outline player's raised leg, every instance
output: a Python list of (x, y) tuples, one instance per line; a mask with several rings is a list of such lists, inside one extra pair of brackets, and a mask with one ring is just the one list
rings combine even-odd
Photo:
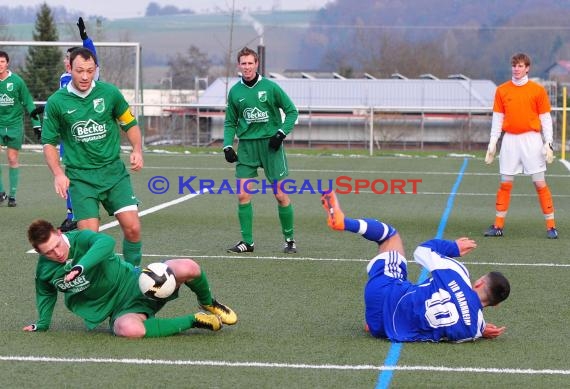
[[(360, 219), (354, 219), (346, 217), (340, 206), (338, 199), (334, 191), (322, 194), (321, 199), (324, 208), (327, 213), (327, 223), (333, 229), (341, 231), (348, 231), (359, 234), (366, 239), (382, 245), (396, 237), (400, 243), (397, 248), (391, 248), (394, 250), (400, 251), (399, 247), (401, 243), (398, 232), (393, 226), (375, 219), (366, 218)], [(387, 251), (383, 249), (382, 251)]]

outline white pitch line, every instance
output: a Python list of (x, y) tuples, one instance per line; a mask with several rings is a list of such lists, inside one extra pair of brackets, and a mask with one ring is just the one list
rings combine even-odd
[(450, 372), (468, 372), (506, 374), (547, 375), (570, 375), (570, 370), (542, 369), (486, 368), (431, 366), (408, 366), (404, 365), (394, 366), (356, 365), (346, 365), (324, 364), (318, 365), (300, 364), (278, 363), (254, 362), (204, 361), (178, 360), (145, 359), (127, 358), (65, 358), (30, 356), (0, 356), (0, 360), (4, 361), (27, 362), (38, 362), (43, 363), (47, 362), (62, 363), (94, 363), (117, 364), (146, 365), (202, 366), (235, 367), (301, 369), (328, 370), (370, 370), (379, 371), (383, 370), (400, 371), (427, 371)]
[[(238, 255), (199, 255), (177, 254), (143, 254), (143, 257), (154, 257), (167, 259), (170, 258), (185, 258), (190, 257), (194, 259), (218, 259), (225, 260), (229, 259), (234, 260), (273, 260), (296, 261), (334, 262), (359, 262), (366, 263), (371, 259), (345, 258), (317, 258), (313, 257), (287, 256), (256, 256), (248, 254)], [(528, 263), (506, 262), (474, 262), (462, 261), (463, 264), (471, 266), (495, 266), (518, 267), (562, 268), (570, 268), (570, 264), (558, 263)], [(408, 260), (408, 263), (418, 263), (413, 260)], [(33, 249), (26, 253), (36, 253)]]
[[(192, 258), (213, 259), (217, 259), (266, 260), (304, 261), (311, 261), (350, 262), (367, 262), (371, 259), (345, 258), (326, 258), (304, 257), (290, 255), (288, 256), (256, 256), (248, 254), (244, 254), (240, 255), (191, 255)], [(564, 263), (527, 263), (505, 262), (475, 262), (465, 261), (461, 260), (463, 264), (471, 266), (493, 266), (538, 267), (555, 267), (570, 268), (570, 264)], [(143, 257), (177, 258), (184, 258), (189, 255), (172, 254), (143, 254)], [(415, 260), (408, 260), (407, 263), (417, 263)]]

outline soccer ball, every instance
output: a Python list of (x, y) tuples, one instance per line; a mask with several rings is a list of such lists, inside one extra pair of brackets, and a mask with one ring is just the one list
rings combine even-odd
[(155, 299), (164, 299), (170, 296), (176, 290), (176, 280), (173, 271), (164, 263), (152, 263), (143, 268), (139, 278), (139, 287), (142, 293), (148, 297)]

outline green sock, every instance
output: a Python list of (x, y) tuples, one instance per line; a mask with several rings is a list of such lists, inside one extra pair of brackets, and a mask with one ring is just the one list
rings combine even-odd
[(184, 283), (197, 295), (198, 302), (202, 305), (211, 305), (213, 300), (212, 294), (210, 288), (208, 280), (204, 271), (201, 269), (201, 274), (196, 278)]
[(3, 192), (4, 192), (3, 180), (2, 175), (2, 168), (0, 164), (0, 193)]
[(123, 238), (123, 256), (125, 261), (130, 263), (136, 266), (140, 265), (142, 258), (142, 241), (136, 242), (131, 242)]
[(195, 320), (193, 314), (188, 316), (184, 316), (172, 318), (150, 318), (144, 321), (145, 331), (145, 338), (158, 337), (164, 337), (174, 335), (186, 330), (192, 328)]
[(290, 240), (294, 239), (294, 229), (293, 225), (294, 221), (294, 211), (291, 202), (289, 205), (284, 207), (278, 206), (278, 210), (279, 218), (281, 225), (283, 235), (285, 238), (285, 240)]
[(253, 236), (252, 232), (253, 228), (253, 207), (251, 202), (244, 204), (238, 204), (238, 217), (241, 229), (242, 239), (245, 243), (249, 244), (253, 244)]
[(19, 168), (15, 168), (9, 167), (9, 171), (10, 191), (9, 196), (14, 197), (16, 196), (19, 180)]

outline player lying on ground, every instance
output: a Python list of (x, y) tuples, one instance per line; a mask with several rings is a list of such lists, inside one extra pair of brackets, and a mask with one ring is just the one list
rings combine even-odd
[(429, 240), (417, 247), (414, 253), (414, 260), (432, 273), (430, 278), (418, 284), (414, 284), (407, 280), (407, 264), (402, 241), (398, 232), (393, 226), (374, 219), (351, 219), (344, 216), (335, 193), (322, 194), (322, 202), (328, 216), (328, 225), (335, 230), (358, 233), (366, 239), (377, 243), (379, 253), (367, 265), (368, 280), (364, 289), (366, 326), (374, 337), (385, 338), (397, 342), (428, 341), (446, 341), (461, 342), (481, 338), (496, 338), (505, 331), (505, 327), (498, 327), (490, 323), (486, 323), (483, 317), (483, 308), (487, 306), (495, 306), (507, 298), (510, 292), (509, 281), (500, 272), (489, 272), (471, 284), (468, 271), (465, 266), (453, 258), (464, 256), (476, 247), (475, 241), (465, 237), (453, 241), (440, 239)]
[[(237, 323), (237, 316), (233, 310), (215, 300), (211, 293), (207, 277), (204, 272), (196, 262), (189, 258), (171, 259), (164, 262), (174, 271), (177, 283), (177, 289), (169, 298), (162, 300), (153, 300), (143, 295), (139, 288), (138, 282), (139, 268), (121, 258), (114, 252), (115, 240), (110, 236), (88, 230), (76, 230), (64, 234), (56, 230), (52, 224), (44, 220), (36, 220), (29, 226), (28, 233), (29, 242), (39, 254), (36, 272), (36, 302), (39, 318), (36, 323), (23, 328), (24, 331), (45, 331), (49, 329), (58, 292), (62, 292), (68, 309), (83, 319), (88, 329), (93, 329), (108, 318), (114, 335), (132, 338), (170, 336), (192, 328), (201, 328), (218, 331), (224, 323), (230, 325)], [(177, 298), (182, 283), (196, 294), (200, 307), (210, 313), (199, 312), (194, 314), (170, 318), (156, 318), (155, 314), (169, 301)]]

